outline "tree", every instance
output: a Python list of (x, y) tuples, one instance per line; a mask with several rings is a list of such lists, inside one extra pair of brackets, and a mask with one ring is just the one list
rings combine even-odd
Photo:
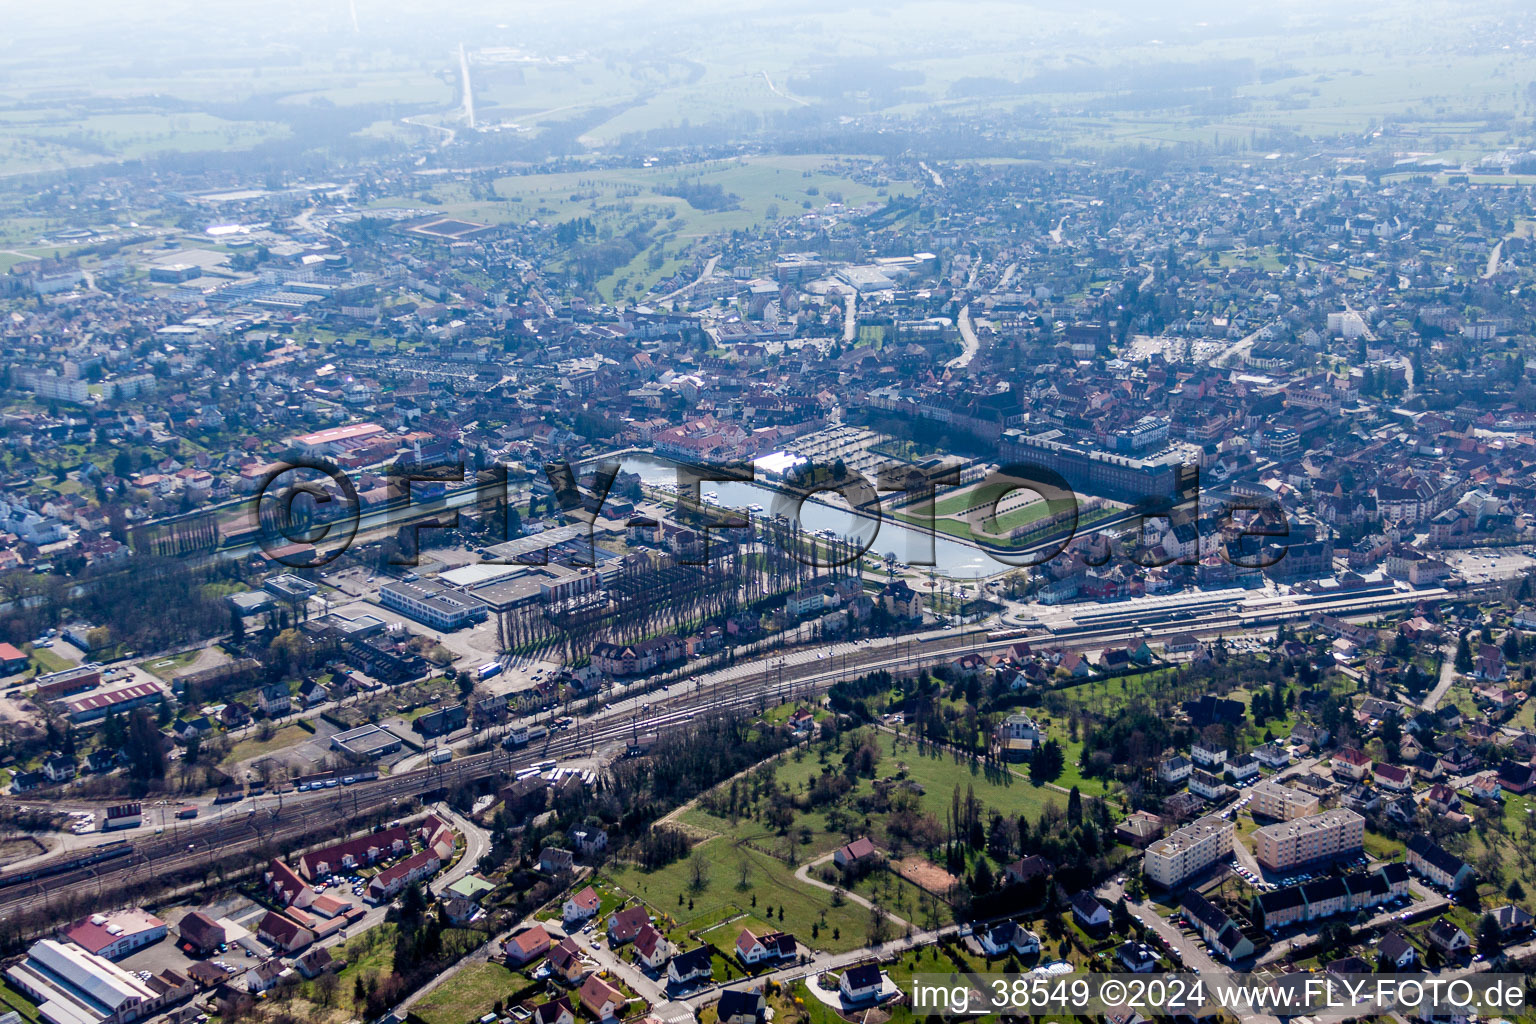
[(1111, 909), (1112, 927), (1117, 934), (1128, 934), (1131, 926), (1131, 917), (1124, 898), (1114, 901)]
[(1521, 637), (1518, 629), (1512, 627), (1505, 632), (1502, 646), (1503, 654), (1506, 661), (1510, 662), (1519, 661)]
[(991, 893), (995, 885), (995, 879), (987, 858), (980, 858), (974, 873), (972, 883), (972, 891), (974, 896), (984, 896)]
[(1047, 739), (1036, 752), (1030, 764), (1030, 780), (1038, 786), (1053, 781), (1060, 776), (1065, 766), (1064, 755), (1060, 745), (1055, 739)]
[(314, 993), (322, 1006), (329, 1007), (333, 1004), (339, 984), (336, 974), (331, 971), (324, 971), (314, 981)]
[(695, 852), (690, 859), (689, 866), (690, 888), (696, 893), (701, 891), (709, 885), (709, 863), (700, 852)]
[(1502, 947), (1502, 935), (1497, 921), (1492, 914), (1484, 914), (1478, 925), (1476, 942), (1479, 953), (1490, 957), (1497, 953)]
[(1459, 672), (1464, 674), (1470, 672), (1473, 666), (1473, 659), (1467, 635), (1464, 631), (1459, 639), (1454, 659), (1454, 668)]
[(872, 905), (870, 909), (870, 916), (867, 933), (870, 946), (878, 946), (884, 943), (890, 936), (890, 923), (884, 912), (876, 905)]
[(1082, 797), (1078, 787), (1074, 785), (1069, 791), (1067, 809), (1067, 820), (1069, 825), (1075, 827), (1081, 824), (1083, 815)]
[(137, 708), (130, 715), (124, 749), (128, 762), (129, 776), (137, 780), (146, 781), (163, 778), (165, 773), (165, 753), (162, 742), (162, 736), (147, 708)]

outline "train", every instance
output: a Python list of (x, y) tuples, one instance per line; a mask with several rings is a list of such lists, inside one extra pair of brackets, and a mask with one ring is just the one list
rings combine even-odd
[(82, 868), (132, 855), (134, 851), (133, 845), (124, 840), (99, 845), (91, 850), (65, 860), (39, 864), (23, 870), (0, 875), (0, 889), (20, 884), (48, 878)]

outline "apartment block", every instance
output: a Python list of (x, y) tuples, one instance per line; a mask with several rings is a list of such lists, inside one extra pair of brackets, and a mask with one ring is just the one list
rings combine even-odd
[(1265, 780), (1254, 785), (1250, 791), (1250, 809), (1252, 814), (1283, 822), (1316, 814), (1319, 810), (1319, 800), (1315, 795), (1271, 781)]
[(1148, 881), (1164, 888), (1172, 888), (1231, 853), (1235, 828), (1233, 823), (1214, 815), (1209, 815), (1181, 828), (1148, 846), (1144, 853), (1143, 870)]
[(1347, 808), (1337, 808), (1322, 813), (1283, 822), (1258, 829), (1254, 834), (1255, 856), (1262, 865), (1270, 870), (1285, 871), (1312, 863), (1352, 856), (1363, 849), (1364, 817)]

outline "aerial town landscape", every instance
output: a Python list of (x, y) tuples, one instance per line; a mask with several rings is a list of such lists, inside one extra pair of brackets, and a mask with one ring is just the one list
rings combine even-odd
[[(22, 11), (0, 54), (0, 825), (0, 1024), (908, 1024), (917, 1020), (1531, 1022), (1536, 980), (1536, 70), (1536, 10), (1515, 0), (953, 4), (666, 10), (640, 3), (515, 12), (488, 5), (173, 3)], [(1337, 995), (1368, 976), (1512, 987), (1474, 1007)], [(1206, 988), (1193, 1004), (1136, 996), (1135, 977)], [(1321, 979), (1321, 1004), (1275, 996)], [(1217, 978), (1243, 978), (1243, 1000), (1215, 995)]]

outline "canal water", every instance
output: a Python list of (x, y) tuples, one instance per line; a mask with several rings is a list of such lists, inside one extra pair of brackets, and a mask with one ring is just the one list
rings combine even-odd
[[(868, 555), (881, 556), (893, 552), (897, 560), (919, 568), (931, 561), (938, 574), (958, 580), (982, 579), (1007, 571), (1010, 566), (971, 546), (937, 533), (931, 537), (886, 515), (880, 518), (853, 511), (837, 492), (823, 492), (804, 502), (797, 513), (802, 529), (814, 532), (828, 530), (868, 548)], [(795, 497), (758, 483), (707, 480), (699, 485), (700, 495), (720, 506), (746, 511), (754, 515), (795, 515)], [(649, 486), (677, 487), (677, 464), (653, 455), (626, 453), (621, 459), (622, 472), (635, 473)], [(893, 501), (899, 495), (893, 492), (881, 496)]]

